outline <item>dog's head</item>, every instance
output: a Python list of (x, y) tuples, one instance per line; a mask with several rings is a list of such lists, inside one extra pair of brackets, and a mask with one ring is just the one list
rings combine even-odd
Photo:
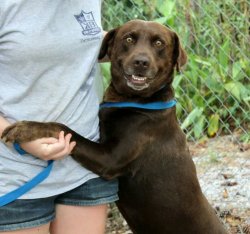
[(107, 53), (111, 61), (112, 84), (120, 95), (121, 94), (143, 96), (150, 96), (164, 86), (171, 84), (173, 77), (173, 73), (175, 68), (178, 70), (186, 63), (187, 59), (186, 53), (181, 46), (177, 34), (166, 27), (158, 23), (139, 20), (132, 20), (120, 27), (112, 30), (107, 33), (103, 41), (99, 55), (99, 59), (103, 58)]

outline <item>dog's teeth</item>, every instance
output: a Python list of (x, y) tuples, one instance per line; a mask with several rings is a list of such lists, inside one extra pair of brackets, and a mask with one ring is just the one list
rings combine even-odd
[(133, 75), (132, 74), (132, 78), (136, 80), (143, 81), (147, 79), (147, 77), (141, 77)]

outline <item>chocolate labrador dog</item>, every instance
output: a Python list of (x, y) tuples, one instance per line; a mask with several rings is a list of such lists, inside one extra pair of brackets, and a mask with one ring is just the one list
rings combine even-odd
[(134, 233), (145, 234), (221, 234), (226, 232), (212, 208), (202, 193), (197, 177), (195, 167), (188, 150), (185, 136), (178, 124), (175, 107), (159, 109), (147, 109), (147, 105), (163, 103), (173, 103), (174, 93), (171, 85), (175, 69), (179, 70), (187, 61), (186, 54), (181, 46), (177, 34), (166, 27), (157, 23), (138, 20), (133, 20), (107, 33), (103, 41), (99, 57), (110, 56), (112, 79), (104, 97), (104, 102), (136, 103), (143, 107), (129, 106), (100, 108), (100, 125), (101, 137), (99, 143), (93, 142), (79, 135), (62, 124), (52, 122), (48, 123), (32, 122), (25, 121), (16, 123), (5, 130), (3, 134), (4, 141), (23, 142), (42, 137), (58, 137), (58, 133), (62, 130), (73, 135), (73, 139), (77, 144), (72, 153), (72, 157), (87, 168), (107, 179), (119, 177), (119, 199), (117, 206)]

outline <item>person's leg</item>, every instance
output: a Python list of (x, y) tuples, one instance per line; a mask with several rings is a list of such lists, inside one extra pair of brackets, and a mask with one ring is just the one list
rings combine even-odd
[(71, 233), (78, 234), (105, 234), (105, 229), (107, 210), (107, 205), (89, 206), (85, 206), (83, 207), (79, 206), (57, 205), (56, 210), (56, 219), (52, 222), (50, 230), (50, 234), (73, 234)]
[(48, 222), (48, 224), (33, 228), (26, 229), (15, 231), (0, 232), (0, 234), (48, 234), (49, 232), (49, 228), (50, 224)]
[(51, 225), (50, 234), (105, 234), (105, 228), (107, 212), (107, 204), (118, 200), (118, 185), (117, 180), (108, 181), (101, 178), (96, 178), (90, 180), (78, 187), (72, 190), (58, 196), (55, 201), (56, 205), (56, 218)]

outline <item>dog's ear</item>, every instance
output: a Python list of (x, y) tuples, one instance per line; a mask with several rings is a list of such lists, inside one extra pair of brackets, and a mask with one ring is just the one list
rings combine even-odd
[(103, 59), (107, 54), (110, 59), (110, 54), (114, 41), (115, 36), (118, 29), (116, 28), (117, 29), (113, 29), (108, 32), (105, 36), (102, 42), (102, 43), (99, 54), (98, 58), (99, 60)]
[(174, 34), (174, 50), (173, 52), (174, 60), (177, 72), (179, 72), (182, 66), (183, 67), (187, 62), (187, 55), (185, 51), (182, 47), (178, 36), (175, 32)]

